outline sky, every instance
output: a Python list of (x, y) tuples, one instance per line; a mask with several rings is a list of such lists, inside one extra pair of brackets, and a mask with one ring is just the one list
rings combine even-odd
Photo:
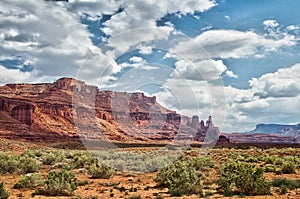
[(0, 8), (0, 84), (13, 83), (25, 83), (52, 82), (61, 77), (73, 77), (98, 86), (100, 90), (109, 90), (135, 92), (143, 92), (149, 96), (157, 96), (157, 101), (166, 107), (188, 116), (197, 115), (204, 120), (211, 114), (215, 124), (224, 132), (245, 132), (254, 129), (256, 124), (263, 123), (296, 124), (300, 122), (300, 15), (299, 11), (300, 1), (296, 0), (253, 0), (249, 1), (235, 0), (176, 0), (170, 1), (146, 0), (84, 0), (54, 1), (32, 0), (1, 0)]

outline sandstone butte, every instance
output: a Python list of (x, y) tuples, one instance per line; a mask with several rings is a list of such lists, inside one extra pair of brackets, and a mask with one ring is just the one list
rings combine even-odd
[[(200, 121), (198, 116), (188, 117), (167, 109), (162, 106), (156, 101), (156, 97), (148, 97), (141, 93), (133, 93), (106, 91), (101, 91), (95, 86), (88, 85), (81, 81), (71, 78), (62, 78), (53, 83), (27, 84), (7, 84), (0, 87), (0, 137), (4, 138), (22, 140), (34, 142), (42, 142), (49, 143), (76, 140), (100, 140), (112, 142), (129, 143), (170, 143), (214, 141), (216, 137), (219, 138), (219, 129), (213, 125), (211, 117), (206, 122)], [(223, 135), (222, 141), (227, 141)]]

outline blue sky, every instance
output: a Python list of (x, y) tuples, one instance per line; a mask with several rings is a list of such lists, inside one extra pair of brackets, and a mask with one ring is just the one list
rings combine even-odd
[(296, 0), (279, 1), (255, 0), (248, 1), (236, 0), (225, 0), (215, 1), (211, 0), (161, 1), (151, 0), (117, 1), (71, 0), (66, 2), (2, 0), (0, 4), (0, 84), (16, 82), (52, 82), (61, 77), (74, 77), (99, 86), (100, 89), (105, 89), (134, 92), (141, 91), (149, 95), (155, 95), (161, 104), (180, 113), (190, 116), (197, 115), (204, 119), (213, 114), (214, 122), (225, 132), (241, 132), (253, 129), (257, 123), (298, 123), (300, 119), (299, 113), (300, 79), (300, 16), (299, 12), (300, 2)]

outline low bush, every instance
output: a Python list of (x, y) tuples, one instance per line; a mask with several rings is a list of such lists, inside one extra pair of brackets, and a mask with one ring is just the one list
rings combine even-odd
[(201, 172), (208, 171), (213, 168), (214, 168), (215, 164), (213, 160), (210, 158), (204, 158), (194, 157), (192, 158), (191, 158), (187, 160), (191, 167), (195, 168), (197, 172), (198, 171)]
[(43, 153), (41, 156), (41, 160), (44, 165), (53, 165), (57, 163), (62, 163), (64, 162), (66, 157), (65, 156), (62, 151), (58, 150), (54, 151), (55, 150), (51, 151), (46, 152), (48, 153)]
[(39, 162), (34, 158), (22, 157), (19, 158), (18, 169), (18, 173), (22, 174), (33, 173), (37, 172), (40, 168), (41, 166)]
[(285, 187), (292, 190), (299, 188), (300, 188), (300, 179), (295, 180), (291, 180), (284, 178), (277, 178), (279, 179), (274, 179), (271, 184), (272, 184), (273, 187)]
[(270, 184), (263, 176), (263, 171), (261, 168), (255, 169), (253, 167), (250, 163), (241, 162), (239, 161), (229, 160), (224, 166), (221, 171), (221, 175), (217, 182), (224, 191), (224, 195), (228, 196), (232, 195), (236, 192), (243, 195), (263, 195), (270, 194)]
[(294, 162), (290, 161), (284, 161), (282, 165), (281, 166), (281, 173), (285, 174), (289, 174), (296, 173), (296, 166)]
[(74, 174), (70, 171), (65, 170), (62, 170), (58, 171), (50, 171), (47, 177), (47, 179), (44, 183), (43, 187), (35, 191), (33, 195), (38, 195), (57, 196), (69, 196), (73, 195), (74, 190), (77, 188), (77, 180)]
[(188, 195), (193, 194), (198, 194), (202, 193), (202, 186), (200, 180), (200, 176), (197, 175), (196, 170), (195, 168), (190, 165), (187, 161), (177, 161), (160, 170), (155, 179), (155, 180), (160, 187), (166, 187), (169, 189), (169, 193), (173, 196), (180, 196), (184, 194)]
[(15, 184), (13, 188), (17, 189), (20, 188), (33, 188), (39, 186), (43, 184), (43, 180), (40, 174), (36, 173), (28, 173), (30, 174), (22, 175), (19, 179), (19, 181)]
[(97, 164), (90, 166), (88, 170), (88, 172), (91, 176), (93, 178), (100, 178), (107, 179), (113, 177), (113, 176), (115, 172), (115, 170), (114, 169), (103, 164)]
[(0, 156), (0, 174), (11, 173), (21, 173), (19, 174), (33, 173), (37, 171), (40, 167), (40, 163), (34, 158), (24, 156), (8, 155), (3, 154), (1, 155)]
[(10, 194), (6, 188), (5, 189), (4, 182), (1, 182), (0, 185), (0, 199), (7, 199), (10, 195)]
[(72, 167), (76, 169), (83, 168), (87, 168), (93, 165), (98, 163), (98, 158), (89, 153), (82, 153), (78, 152), (74, 154), (72, 158), (72, 164), (71, 162)]
[(258, 163), (259, 161), (259, 159), (255, 157), (251, 156), (247, 157), (245, 160), (245, 162), (254, 163)]
[(27, 150), (25, 151), (20, 155), (24, 157), (35, 158), (36, 156), (35, 151), (33, 150)]
[(264, 170), (266, 172), (274, 172), (274, 174), (276, 170), (276, 166), (272, 165), (265, 165)]
[(0, 154), (0, 174), (11, 173), (13, 173), (17, 171), (19, 162), (18, 159), (18, 157), (14, 155)]
[(283, 166), (284, 160), (279, 157), (278, 156), (275, 160), (274, 164), (277, 165), (281, 166), (282, 164)]

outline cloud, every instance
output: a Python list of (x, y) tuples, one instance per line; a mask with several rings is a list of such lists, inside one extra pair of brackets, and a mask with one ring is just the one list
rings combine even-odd
[(214, 27), (210, 25), (208, 26), (206, 26), (200, 29), (203, 31), (206, 31), (212, 29)]
[(78, 21), (79, 17), (66, 10), (67, 4), (59, 4), (52, 2), (28, 0), (29, 1), (3, 0), (0, 4), (1, 13), (0, 14), (0, 46), (1, 56), (9, 57), (12, 56), (20, 56), (25, 60), (31, 60), (33, 66), (40, 76), (53, 76), (53, 79), (58, 76), (72, 76), (76, 75), (76, 71), (81, 62), (84, 58), (87, 51), (93, 46), (89, 38), (90, 34), (86, 31), (86, 27)]
[(141, 46), (140, 48), (139, 46), (139, 52), (140, 54), (144, 54), (147, 55), (152, 54), (152, 47)]
[(265, 110), (270, 104), (264, 100), (254, 100), (252, 101), (238, 104), (234, 104), (233, 106), (238, 109), (238, 110), (248, 114), (252, 114), (256, 113), (256, 114), (263, 110)]
[(224, 74), (230, 77), (236, 77), (236, 75), (231, 71), (227, 69), (227, 66), (225, 66), (222, 60), (195, 60), (191, 63), (186, 62), (188, 61), (182, 60), (180, 60), (175, 63), (176, 70), (172, 74), (173, 79), (174, 78), (183, 77), (187, 79), (194, 80), (210, 81), (220, 79), (221, 75)]
[(79, 15), (83, 14), (84, 13), (88, 13), (92, 15), (94, 15), (107, 14), (107, 15), (115, 13), (124, 3), (123, 1), (111, 0), (102, 1), (96, 0), (69, 0), (68, 9), (70, 11), (78, 14)]
[(275, 28), (279, 26), (278, 22), (275, 20), (265, 20), (264, 22), (263, 20), (263, 25), (267, 28)]
[(227, 92), (229, 88), (225, 88), (227, 98), (226, 115), (226, 119), (224, 128), (224, 132), (246, 132), (254, 129), (256, 124), (263, 123), (298, 123), (300, 119), (299, 114), (300, 102), (299, 104), (300, 97), (278, 98), (267, 98), (263, 99), (257, 98), (253, 98), (252, 101), (239, 103), (232, 103), (232, 104), (228, 102), (230, 97)]
[(104, 32), (109, 35), (113, 35), (125, 31), (136, 28), (148, 27), (156, 27), (156, 21), (162, 17), (169, 13), (174, 13), (179, 12), (182, 14), (193, 13), (196, 11), (202, 12), (207, 10), (211, 8), (216, 5), (216, 2), (211, 0), (205, 0), (201, 1), (193, 0), (180, 1), (182, 0), (168, 1), (161, 1), (155, 0), (151, 1), (135, 0), (136, 1), (125, 2), (122, 5), (123, 11), (113, 16), (109, 21), (105, 22), (105, 28), (102, 28)]
[(300, 65), (299, 63), (292, 66), (293, 67), (279, 69), (279, 70), (273, 73), (269, 73), (262, 76), (258, 78), (252, 78), (249, 82), (249, 83), (251, 87), (254, 92), (254, 95), (258, 96), (261, 98), (265, 98), (272, 97), (276, 98), (287, 97), (295, 97), (299, 95), (300, 95)]
[[(70, 0), (69, 3), (63, 2), (36, 1), (34, 0), (23, 1), (13, 0), (4, 0), (0, 2), (0, 49), (2, 57), (20, 56), (25, 60), (30, 60), (32, 64), (39, 76), (52, 76), (54, 78), (58, 76), (76, 76), (79, 70), (82, 79), (92, 83), (103, 76), (103, 80), (113, 79), (112, 75), (121, 70), (121, 66), (119, 66), (113, 61), (121, 54), (134, 48), (140, 49), (140, 53), (145, 54), (152, 54), (152, 44), (162, 39), (168, 39), (170, 33), (174, 30), (173, 27), (157, 27), (155, 21), (169, 13), (179, 13), (183, 14), (192, 13), (198, 11), (202, 12), (216, 5), (215, 1), (208, 0), (200, 1), (193, 0), (172, 2), (150, 1), (152, 2), (137, 0), (132, 2), (113, 0), (106, 1), (86, 0)], [(92, 35), (88, 31), (86, 25), (80, 23), (80, 17), (86, 13), (92, 17), (96, 16), (111, 15), (104, 24), (103, 30), (106, 34), (115, 36), (105, 40), (104, 48), (97, 51), (90, 38)], [(148, 29), (137, 31), (133, 35), (130, 29), (145, 28), (151, 27), (156, 30), (150, 31)], [(114, 34), (123, 32), (119, 37)]]
[(8, 82), (15, 83), (20, 83), (27, 82), (31, 77), (31, 73), (29, 72), (22, 72), (18, 69), (8, 69), (2, 66), (0, 66), (0, 84), (4, 84)]
[(182, 112), (181, 108), (185, 110), (190, 109), (200, 109), (204, 106), (212, 106), (213, 99), (211, 93), (207, 84), (203, 81), (198, 81), (181, 78), (179, 79), (173, 78), (169, 78), (163, 86), (164, 90), (158, 93), (157, 92), (157, 97), (162, 104), (166, 106), (179, 111)]
[(108, 48), (112, 49), (111, 52), (114, 57), (117, 57), (129, 51), (140, 48), (141, 44), (150, 48), (155, 44), (153, 43), (157, 43), (161, 40), (164, 40), (166, 43), (166, 41), (173, 30), (173, 28), (169, 27), (157, 27), (155, 28), (144, 28), (129, 30), (122, 33), (109, 38), (106, 45)]
[(40, 77), (37, 72), (38, 71), (23, 72), (19, 69), (9, 69), (5, 67), (0, 65), (0, 85), (2, 85), (8, 83), (30, 83), (35, 82), (33, 83), (47, 82), (52, 81), (52, 78), (47, 76)]
[(129, 57), (129, 62), (125, 62), (120, 64), (121, 67), (124, 68), (130, 67), (135, 68), (141, 70), (156, 70), (160, 68), (153, 66), (151, 66), (151, 65), (147, 63), (148, 62), (141, 57), (135, 56), (134, 56), (130, 58)]
[(209, 82), (193, 80), (189, 79), (181, 78), (170, 78), (160, 87), (162, 88), (159, 92), (155, 94), (159, 103), (168, 108), (172, 110), (175, 110), (179, 113), (188, 116), (198, 115), (199, 117), (203, 119), (207, 118), (207, 116), (212, 115), (215, 124), (222, 130), (225, 114), (225, 102), (224, 87), (220, 84), (210, 84)]
[[(260, 35), (252, 31), (247, 31), (245, 32), (233, 30), (209, 30), (199, 35), (195, 38), (195, 42), (196, 42), (203, 47), (211, 58), (241, 58), (253, 56), (261, 57), (268, 53), (275, 52), (282, 48), (296, 45), (297, 41), (294, 35), (284, 34), (283, 38), (275, 39), (267, 38), (267, 35)], [(188, 42), (183, 41), (173, 48), (173, 52), (177, 52), (186, 57), (198, 58), (199, 52), (190, 50)]]
[[(226, 107), (227, 118), (225, 124), (224, 131), (231, 132), (236, 131), (236, 129), (241, 129), (245, 131), (248, 131), (254, 128), (257, 123), (288, 123), (299, 122), (300, 118), (299, 113), (300, 103), (300, 88), (299, 84), (300, 80), (300, 65), (299, 63), (287, 68), (282, 68), (272, 73), (268, 73), (256, 78), (251, 79), (249, 82), (250, 89), (238, 89), (231, 86), (224, 87), (226, 95), (226, 99), (227, 109)], [(238, 128), (231, 124), (239, 124)]]
[(136, 63), (145, 63), (145, 60), (141, 57), (134, 56), (130, 58), (129, 61)]
[[(174, 31), (174, 26), (163, 26), (157, 27), (156, 21), (162, 17), (170, 13), (179, 13), (184, 15), (188, 13), (193, 13), (196, 11), (202, 12), (216, 5), (215, 1), (208, 0), (200, 1), (193, 0), (183, 1), (176, 0), (176, 2), (163, 1), (148, 1), (136, 0), (131, 2), (123, 1), (114, 1), (115, 9), (110, 8), (108, 9), (112, 16), (103, 25), (102, 31), (107, 35), (113, 35), (109, 37), (104, 44), (102, 49), (104, 49), (98, 56), (98, 63), (101, 63), (104, 68), (109, 67), (113, 60), (127, 52), (135, 49), (139, 49), (139, 53), (144, 54), (151, 54), (153, 46), (157, 46), (158, 43), (161, 49), (168, 49), (168, 45), (165, 45)], [(81, 78), (89, 80), (98, 78), (100, 73), (96, 73), (93, 71), (102, 71), (99, 64), (91, 62), (93, 61), (85, 61), (81, 68), (84, 68), (80, 71), (85, 71)], [(120, 72), (121, 68), (129, 67), (140, 68), (146, 70), (152, 70), (158, 68), (148, 64), (136, 62), (137, 63), (126, 63), (119, 64), (116, 71)], [(109, 77), (113, 75), (113, 73), (108, 74), (112, 70), (105, 70), (105, 75), (100, 75), (101, 76), (105, 76), (106, 79), (114, 79)], [(91, 9), (90, 3), (91, 5), (95, 1), (88, 1), (89, 3), (85, 6), (87, 9)], [(70, 10), (75, 10), (75, 6), (71, 6)], [(81, 1), (80, 4), (86, 4)], [(75, 4), (79, 4), (77, 0)], [(119, 10), (119, 13), (114, 11)]]
[(290, 31), (297, 30), (300, 28), (298, 25), (297, 25), (291, 25), (286, 28)]
[(226, 70), (225, 73), (228, 77), (234, 78), (238, 78), (238, 75), (234, 74), (232, 71), (228, 70)]

